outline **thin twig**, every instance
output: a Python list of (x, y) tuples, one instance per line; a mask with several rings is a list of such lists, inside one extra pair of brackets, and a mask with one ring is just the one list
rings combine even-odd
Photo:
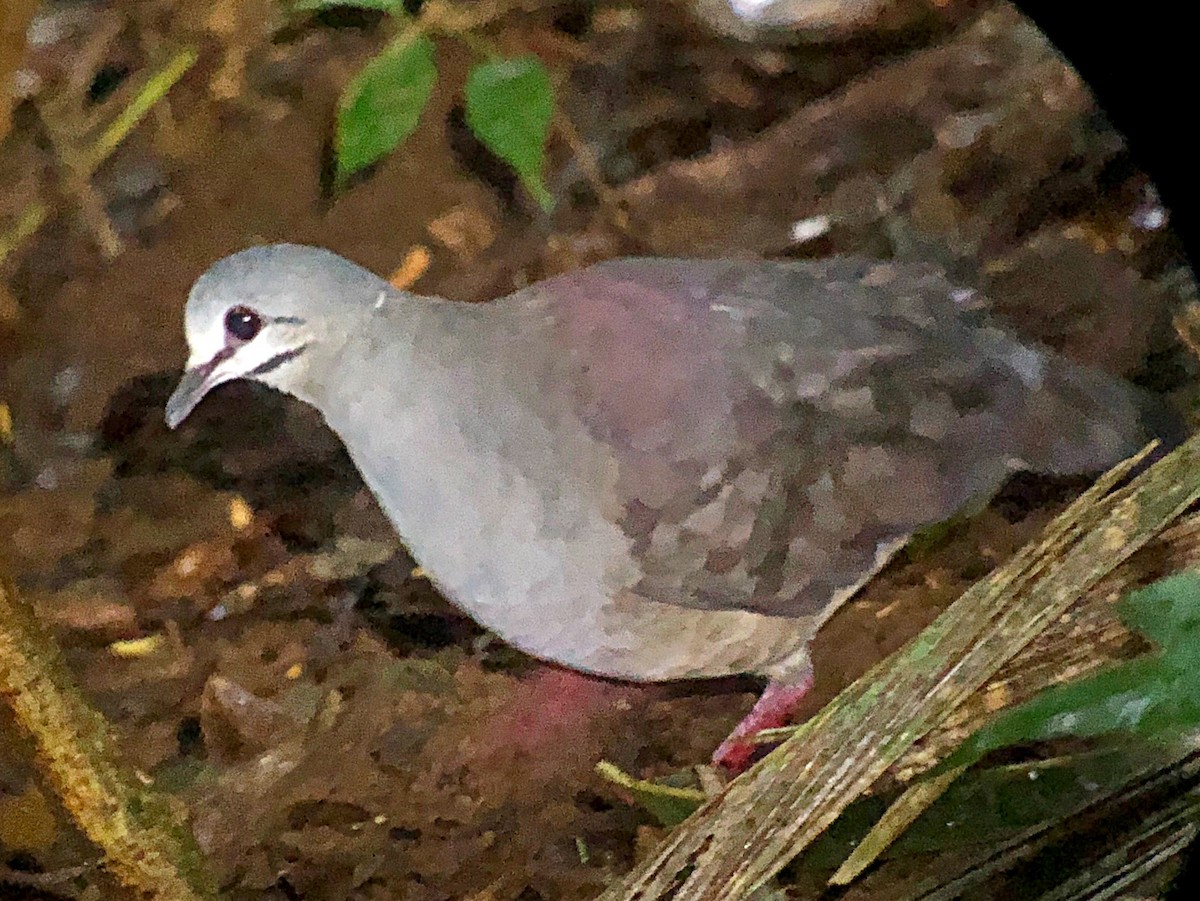
[[(164, 67), (151, 75), (129, 103), (102, 131), (93, 144), (76, 154), (70, 153), (65, 146), (59, 150), (60, 158), (70, 173), (71, 191), (79, 202), (86, 200), (91, 176), (115, 151), (147, 114), (197, 61), (198, 55), (194, 48), (186, 47), (177, 51)], [(44, 224), (52, 211), (49, 205), (36, 199), (23, 210), (13, 228), (0, 237), (0, 265)], [(106, 238), (102, 227), (98, 233), (102, 244), (110, 252), (114, 243)], [(95, 232), (97, 227), (95, 203), (88, 217), (89, 224)]]
[(611, 224), (623, 233), (630, 234), (630, 224), (628, 215), (621, 203), (620, 196), (605, 180), (599, 161), (591, 146), (582, 136), (566, 113), (561, 108), (556, 111), (553, 122), (555, 128), (564, 139), (580, 166)]
[(38, 889), (45, 892), (53, 892), (69, 897), (77, 897), (79, 892), (67, 889), (63, 886), (94, 869), (94, 864), (84, 864), (45, 872), (23, 872), (0, 866), (0, 884), (5, 884)]
[(152, 74), (130, 102), (102, 132), (98, 139), (81, 157), (84, 170), (90, 174), (114, 152), (153, 107), (161, 101), (169, 91), (198, 60), (198, 53), (194, 48), (185, 47), (176, 51), (166, 65)]

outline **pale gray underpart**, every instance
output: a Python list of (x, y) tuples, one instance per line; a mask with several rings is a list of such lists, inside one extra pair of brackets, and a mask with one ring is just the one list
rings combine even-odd
[(488, 305), (469, 305), (416, 297), (325, 251), (285, 245), (247, 251), (216, 264), (197, 284), (187, 306), (188, 335), (193, 347), (234, 304), (304, 321), (308, 336), (302, 354), (259, 378), (316, 406), (335, 430), (413, 555), (447, 597), (500, 636), (531, 654), (597, 674), (642, 681), (751, 672), (794, 681), (808, 668), (807, 642), (831, 613), (879, 570), (912, 533), (990, 497), (1015, 468), (1067, 473), (1100, 469), (1136, 450), (1147, 436), (1140, 417), (1146, 399), (1122, 382), (1012, 338), (962, 302), (968, 297), (929, 268), (852, 259), (789, 263), (620, 259), (540, 283)]

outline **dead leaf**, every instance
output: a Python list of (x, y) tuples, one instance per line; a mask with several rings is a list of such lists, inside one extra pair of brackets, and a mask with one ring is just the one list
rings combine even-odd
[(475, 207), (459, 205), (428, 224), (428, 232), (434, 240), (451, 250), (464, 262), (469, 262), (493, 244), (496, 237), (495, 226), (491, 219)]
[(79, 580), (60, 591), (32, 594), (29, 598), (40, 620), (56, 630), (68, 631), (99, 644), (136, 636), (139, 627), (136, 612), (115, 581), (102, 578)]
[(31, 785), (19, 795), (0, 797), (0, 845), (12, 852), (38, 853), (48, 850), (54, 843), (58, 835), (58, 822), (45, 797), (36, 785)]
[(428, 248), (422, 245), (416, 245), (409, 250), (401, 264), (393, 271), (388, 280), (392, 286), (400, 290), (407, 290), (424, 275), (432, 262), (432, 258)]
[(201, 725), (208, 750), (219, 758), (229, 760), (248, 757), (261, 752), (295, 735), (298, 725), (279, 704), (255, 695), (233, 681), (215, 674), (206, 683), (201, 701)]

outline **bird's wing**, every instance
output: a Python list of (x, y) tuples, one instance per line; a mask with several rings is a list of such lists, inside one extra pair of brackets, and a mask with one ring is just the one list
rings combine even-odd
[(1051, 358), (972, 317), (948, 281), (924, 268), (843, 259), (811, 264), (620, 260), (555, 280), (551, 293), (559, 345), (570, 349), (576, 411), (594, 437), (609, 446), (619, 469), (620, 524), (633, 543), (643, 574), (636, 593), (658, 601), (710, 609), (751, 609), (772, 615), (821, 617), (871, 576), (912, 532), (950, 517), (970, 502), (992, 495), (1031, 444), (1035, 405)]

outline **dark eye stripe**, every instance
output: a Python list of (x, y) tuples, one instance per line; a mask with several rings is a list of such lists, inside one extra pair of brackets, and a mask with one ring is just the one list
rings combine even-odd
[(304, 344), (280, 353), (270, 358), (252, 370), (246, 373), (246, 377), (257, 377), (270, 372), (301, 355), (306, 350), (308, 345)]

